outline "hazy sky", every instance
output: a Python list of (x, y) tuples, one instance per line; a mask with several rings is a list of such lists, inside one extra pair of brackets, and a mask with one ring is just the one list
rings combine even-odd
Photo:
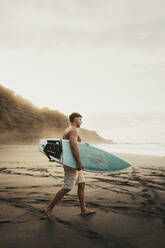
[(165, 142), (165, 37), (165, 0), (159, 0), (46, 0), (0, 0), (0, 84), (12, 89), (17, 93), (28, 99), (37, 106), (42, 107), (46, 106), (50, 108), (59, 110), (67, 115), (75, 110), (82, 113), (84, 117), (83, 127), (96, 130), (103, 136), (119, 142)]

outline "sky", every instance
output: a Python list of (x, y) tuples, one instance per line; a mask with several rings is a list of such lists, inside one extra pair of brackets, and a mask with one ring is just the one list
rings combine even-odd
[(103, 137), (118, 142), (157, 142), (165, 143), (165, 93), (165, 0), (69, 0), (46, 0), (0, 0), (0, 84), (13, 90), (27, 99), (40, 108), (45, 107), (58, 110), (67, 115), (76, 111), (83, 115), (83, 128), (95, 130)]

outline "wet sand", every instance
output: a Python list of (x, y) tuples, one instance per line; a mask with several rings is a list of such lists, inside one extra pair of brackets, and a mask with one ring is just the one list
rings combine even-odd
[(2, 248), (26, 248), (39, 246), (40, 248), (67, 247), (90, 247), (133, 248), (137, 247), (154, 248), (163, 248), (165, 240), (165, 158), (161, 157), (147, 156), (128, 154), (115, 154), (129, 162), (133, 165), (131, 168), (117, 173), (93, 173), (85, 172), (86, 184), (86, 197), (87, 207), (94, 209), (98, 212), (94, 215), (83, 217), (80, 214), (79, 201), (77, 195), (77, 187), (67, 194), (54, 209), (54, 213), (56, 217), (56, 222), (49, 220), (44, 213), (43, 209), (54, 196), (55, 192), (63, 185), (63, 168), (59, 165), (53, 162), (49, 162), (45, 156), (39, 152), (37, 146), (23, 145), (0, 145), (0, 239)]

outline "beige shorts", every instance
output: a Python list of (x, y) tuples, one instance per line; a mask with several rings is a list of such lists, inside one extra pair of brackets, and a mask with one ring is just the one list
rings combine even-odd
[(73, 168), (63, 165), (64, 171), (64, 188), (72, 189), (75, 185), (75, 184), (79, 184), (80, 183), (85, 182), (84, 175), (83, 176), (83, 171), (79, 171)]

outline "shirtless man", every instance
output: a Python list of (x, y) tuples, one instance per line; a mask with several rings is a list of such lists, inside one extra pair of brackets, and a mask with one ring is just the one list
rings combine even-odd
[(79, 128), (82, 123), (82, 116), (78, 113), (72, 113), (69, 117), (70, 122), (70, 126), (66, 129), (64, 133), (63, 138), (64, 139), (70, 140), (70, 144), (71, 146), (72, 152), (77, 162), (77, 169), (76, 169), (63, 165), (64, 171), (64, 184), (62, 188), (58, 191), (53, 199), (49, 204), (45, 210), (45, 212), (49, 218), (55, 220), (55, 218), (52, 211), (54, 207), (64, 196), (66, 194), (76, 185), (74, 184), (78, 184), (78, 189), (77, 193), (79, 198), (81, 210), (81, 215), (85, 215), (92, 214), (96, 212), (95, 210), (91, 210), (87, 208), (86, 209), (85, 198), (85, 182), (82, 170), (84, 168), (81, 162), (79, 150), (77, 142), (81, 142), (81, 138), (78, 134), (77, 128)]

